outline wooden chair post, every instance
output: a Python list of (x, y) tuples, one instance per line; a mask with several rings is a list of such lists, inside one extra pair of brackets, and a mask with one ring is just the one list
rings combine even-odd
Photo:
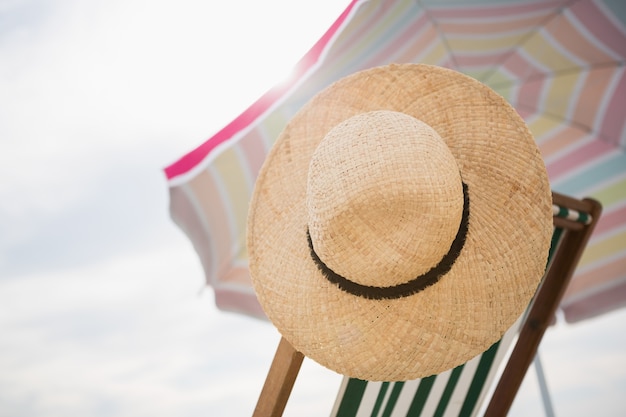
[(571, 208), (578, 211), (591, 214), (592, 223), (588, 225), (555, 217), (555, 227), (561, 227), (569, 237), (563, 240), (539, 289), (531, 306), (527, 317), (521, 329), (518, 341), (499, 380), (490, 402), (485, 413), (485, 417), (503, 416), (507, 414), (522, 383), (525, 375), (536, 354), (540, 342), (558, 307), (589, 238), (601, 213), (602, 207), (597, 201), (591, 199), (577, 200), (557, 193), (553, 193), (554, 204)]
[(283, 413), (302, 363), (304, 355), (293, 348), (290, 343), (283, 338), (281, 338), (276, 352), (258, 401), (252, 417), (280, 417)]

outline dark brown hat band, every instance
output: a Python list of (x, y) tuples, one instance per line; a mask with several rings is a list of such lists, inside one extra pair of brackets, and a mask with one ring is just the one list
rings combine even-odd
[(461, 252), (466, 240), (467, 233), (469, 226), (469, 213), (470, 209), (468, 189), (467, 184), (463, 183), (463, 191), (464, 203), (462, 216), (456, 236), (451, 245), (449, 250), (443, 257), (440, 262), (428, 271), (409, 281), (394, 286), (382, 287), (363, 285), (350, 280), (336, 273), (321, 260), (315, 251), (310, 234), (307, 227), (307, 238), (311, 257), (324, 277), (344, 291), (357, 296), (369, 299), (396, 299), (413, 295), (438, 282), (442, 276), (449, 272)]

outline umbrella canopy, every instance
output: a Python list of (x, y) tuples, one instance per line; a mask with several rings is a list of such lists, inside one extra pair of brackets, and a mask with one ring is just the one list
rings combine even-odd
[(473, 1), (447, 0), (354, 0), (318, 42), (298, 64), (289, 80), (271, 90), (218, 133), (165, 170), (170, 186), (171, 216), (192, 240), (204, 267), (208, 284), (215, 288), (217, 307), (264, 318), (251, 288), (248, 274), (245, 238), (248, 203), (257, 173), (273, 141), (296, 111), (316, 93), (338, 79), (359, 70), (390, 63), (416, 62), (448, 67), (465, 73), (488, 85), (507, 99), (526, 121), (535, 137), (547, 167), (552, 189), (576, 197), (592, 196), (603, 204), (604, 212), (562, 303), (566, 319), (572, 323), (626, 305), (626, 3), (616, 0)]

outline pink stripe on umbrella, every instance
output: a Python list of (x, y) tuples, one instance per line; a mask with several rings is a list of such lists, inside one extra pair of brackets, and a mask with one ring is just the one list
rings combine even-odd
[[(221, 310), (241, 313), (247, 315), (262, 319), (267, 319), (251, 287), (249, 292), (242, 291), (238, 291), (230, 289), (222, 288), (219, 285), (214, 287), (216, 306)], [(248, 274), (247, 269), (244, 271), (238, 272)]]
[(530, 13), (538, 11), (542, 11), (551, 12), (556, 10), (569, 0), (555, 0), (551, 1), (533, 2), (529, 4), (524, 2), (512, 5), (496, 5), (492, 6), (482, 5), (479, 7), (467, 7), (443, 8), (433, 7), (430, 11), (431, 15), (436, 19), (455, 18), (477, 18), (481, 20), (493, 17), (498, 18), (505, 17), (517, 14)]
[(463, 21), (453, 20), (450, 21), (442, 20), (438, 26), (442, 31), (448, 35), (457, 35), (466, 36), (469, 32), (473, 35), (485, 35), (493, 37), (494, 34), (499, 34), (524, 33), (523, 29), (533, 30), (545, 20), (544, 16), (531, 15), (527, 16), (518, 17), (513, 20), (509, 19), (495, 19), (491, 21), (486, 21), (480, 20), (477, 24), (476, 19), (471, 19), (471, 24), (469, 19), (464, 19)]
[[(362, 40), (368, 37), (368, 35), (371, 31), (372, 26), (378, 24), (382, 15), (387, 14), (394, 4), (393, 2), (383, 2), (378, 4), (376, 11), (367, 15), (369, 17), (368, 21), (362, 21), (357, 25), (358, 30), (353, 30), (348, 38), (345, 32), (343, 33), (346, 37), (342, 39), (340, 48), (338, 48), (333, 52), (333, 56), (339, 57), (350, 53), (351, 48)], [(363, 2), (363, 8), (377, 4), (373, 2)], [(365, 20), (357, 14), (353, 20), (353, 24), (361, 19)], [(351, 8), (352, 4), (348, 7)]]
[(594, 237), (600, 238), (604, 233), (610, 232), (614, 230), (618, 227), (626, 223), (626, 206), (619, 209), (611, 211), (605, 211), (600, 218), (598, 222), (594, 231)]
[(620, 257), (596, 267), (589, 269), (582, 273), (576, 275), (570, 284), (564, 296), (565, 304), (569, 298), (575, 300), (584, 296), (583, 294), (590, 294), (600, 286), (605, 285), (610, 285), (618, 276), (623, 275), (626, 270), (626, 258)]
[(516, 78), (522, 81), (526, 81), (530, 77), (537, 74), (544, 74), (535, 67), (534, 63), (528, 60), (525, 55), (521, 54), (520, 52), (515, 52), (517, 53), (510, 54), (506, 60), (501, 65), (504, 70), (509, 73)]
[(203, 220), (204, 213), (199, 213), (198, 211), (183, 188), (179, 187), (172, 187), (169, 192), (170, 200), (170, 212), (174, 221), (184, 231), (191, 241), (203, 267), (204, 271), (211, 271), (211, 264), (215, 262), (213, 249), (210, 239), (205, 230)]
[(585, 75), (584, 83), (577, 96), (585, 98), (576, 100), (576, 108), (574, 109), (573, 118), (579, 123), (592, 129), (598, 112), (602, 110), (602, 103), (605, 99), (606, 94), (611, 94), (607, 90), (615, 68), (598, 68), (590, 71)]
[(474, 53), (469, 53), (465, 54), (461, 53), (455, 54), (455, 60), (460, 67), (489, 67), (499, 63), (505, 59), (509, 54), (507, 51), (503, 52), (499, 51), (495, 51), (488, 54), (483, 55), (479, 55)]
[(599, 48), (586, 36), (580, 32), (580, 28), (574, 25), (579, 22), (569, 20), (566, 15), (561, 15), (558, 19), (554, 19), (545, 28), (552, 38), (558, 42), (560, 48), (561, 48), (590, 64), (610, 62), (613, 58)]
[(626, 282), (621, 282), (593, 295), (588, 296), (569, 305), (564, 305), (563, 310), (567, 322), (572, 323), (600, 315), (618, 308), (626, 306)]
[(263, 144), (262, 138), (259, 132), (255, 130), (252, 130), (242, 138), (240, 144), (241, 144), (240, 148), (246, 160), (246, 165), (249, 169), (252, 176), (256, 178), (265, 158), (267, 152)]
[(625, 139), (626, 109), (626, 71), (621, 67), (620, 72), (619, 81), (611, 91), (612, 95), (608, 103), (606, 111), (600, 127), (600, 133), (602, 138), (607, 139), (614, 138), (613, 145), (620, 145), (620, 139)]
[(519, 86), (516, 97), (514, 101), (518, 105), (530, 108), (535, 110), (539, 108), (542, 97), (546, 82), (546, 79), (542, 77), (529, 82), (524, 83)]
[(398, 62), (411, 62), (415, 60), (415, 57), (419, 56), (429, 49), (430, 46), (437, 42), (438, 34), (434, 26), (430, 25), (430, 26), (422, 30), (419, 38), (411, 42), (407, 48), (397, 57)]
[(572, 170), (572, 167), (581, 167), (589, 162), (594, 160), (603, 155), (614, 151), (615, 147), (612, 145), (600, 140), (592, 140), (592, 141), (561, 158), (551, 163), (548, 163), (546, 167), (551, 180), (554, 181), (562, 175), (566, 174)]
[(570, 126), (565, 126), (556, 133), (544, 139), (538, 144), (543, 157), (548, 158), (575, 142), (584, 137), (587, 136), (587, 132), (581, 130)]
[(523, 119), (527, 121), (528, 120), (532, 117), (536, 115), (536, 111), (526, 108), (514, 106), (518, 113)]
[[(426, 49), (430, 43), (436, 41), (437, 33), (432, 26), (424, 14), (420, 14), (419, 18), (413, 22), (398, 36), (394, 38), (393, 42), (387, 44), (382, 48), (378, 54), (374, 55), (364, 63), (363, 68), (367, 68), (378, 65), (381, 62), (388, 62), (388, 57), (394, 52), (399, 51), (408, 44), (411, 43), (412, 39), (417, 37), (421, 50)], [(421, 35), (423, 34), (428, 35), (424, 37)], [(403, 61), (397, 60), (398, 63)], [(430, 26), (425, 28), (426, 25)]]
[[(203, 171), (186, 184), (192, 192), (187, 198), (194, 200), (193, 207), (201, 211), (203, 219), (207, 224), (208, 229), (213, 237), (217, 237), (218, 240), (212, 240), (213, 245), (210, 249), (213, 256), (212, 265), (215, 269), (215, 274), (219, 275), (229, 268), (225, 260), (229, 260), (231, 256), (230, 252), (233, 245), (229, 221), (229, 209), (225, 200), (215, 197), (220, 195), (218, 185), (213, 177), (207, 171)], [(203, 226), (201, 229), (203, 233), (208, 233)], [(213, 244), (217, 241), (221, 243), (218, 245)], [(212, 271), (210, 268), (205, 271)], [(195, 233), (200, 232), (196, 229)]]
[(614, 52), (617, 56), (626, 57), (626, 35), (622, 30), (618, 29), (599, 7), (596, 2), (588, 1), (578, 1), (570, 9), (572, 13), (576, 16), (580, 24), (585, 26), (588, 31), (592, 33), (594, 37)]
[(350, 4), (320, 39), (297, 64), (290, 80), (271, 89), (241, 114), (212, 137), (197, 148), (185, 155), (176, 162), (165, 168), (166, 177), (170, 180), (173, 178), (187, 173), (200, 163), (217, 147), (248, 126), (264, 113), (296, 84), (304, 74), (316, 64), (331, 40), (349, 15), (352, 9), (359, 0), (353, 0)]

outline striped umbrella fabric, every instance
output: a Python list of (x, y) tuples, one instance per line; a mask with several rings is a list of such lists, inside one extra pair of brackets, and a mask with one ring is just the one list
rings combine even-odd
[(257, 173), (269, 149), (284, 126), (300, 107), (315, 94), (336, 80), (356, 71), (384, 64), (412, 62), (439, 65), (463, 72), (490, 86), (508, 100), (526, 121), (535, 137), (547, 167), (552, 187), (556, 191), (579, 198), (590, 195), (600, 201), (605, 209), (562, 304), (566, 320), (573, 323), (626, 305), (626, 3), (619, 0), (473, 0), (353, 0), (330, 28), (297, 65), (290, 80), (272, 89), (229, 124), (199, 147), (165, 169), (170, 191), (170, 210), (173, 219), (189, 236), (203, 264), (208, 284), (214, 288), (219, 308), (264, 318), (255, 298), (248, 277), (245, 232), (248, 203)]

